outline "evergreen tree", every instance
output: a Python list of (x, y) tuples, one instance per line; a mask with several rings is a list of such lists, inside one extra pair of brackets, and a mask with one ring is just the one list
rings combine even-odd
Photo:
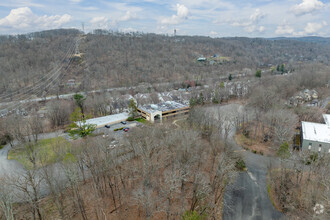
[(261, 70), (257, 70), (255, 74), (256, 77), (260, 78), (261, 76), (261, 72), (262, 74)]
[(195, 106), (197, 103), (197, 101), (195, 97), (192, 97), (189, 102), (190, 106), (191, 107)]
[(80, 109), (81, 108), (76, 108), (74, 112), (71, 114), (70, 119), (72, 122), (69, 127), (70, 127), (70, 130), (68, 132), (71, 137), (76, 137), (76, 135), (80, 136), (81, 137), (85, 137), (91, 134), (92, 134), (96, 127), (96, 125), (92, 124), (86, 123), (86, 118), (87, 120), (88, 116), (86, 117), (83, 115)]
[(133, 118), (137, 117), (138, 115), (138, 111), (136, 103), (134, 100), (135, 99), (131, 99), (130, 98), (128, 107), (129, 111), (129, 116)]
[(204, 99), (203, 93), (201, 92), (198, 98), (197, 103), (201, 105), (204, 105), (205, 104)]
[(280, 66), (278, 64), (276, 69), (279, 73), (280, 69)]
[(73, 96), (73, 97), (75, 100), (78, 107), (80, 108), (81, 112), (83, 115), (84, 117), (84, 102), (86, 99), (86, 97), (85, 97), (81, 94), (78, 93)]
[(280, 68), (282, 75), (285, 71), (285, 64), (282, 64), (281, 66), (281, 70)]
[(277, 153), (278, 156), (283, 159), (288, 159), (290, 156), (289, 144), (286, 142), (284, 142), (280, 147)]

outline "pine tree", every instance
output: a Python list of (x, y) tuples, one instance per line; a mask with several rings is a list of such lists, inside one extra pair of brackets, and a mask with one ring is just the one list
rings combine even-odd
[(128, 107), (129, 109), (129, 116), (133, 118), (137, 117), (138, 115), (138, 111), (136, 103), (134, 100), (135, 99), (131, 99), (130, 98)]
[(85, 115), (81, 112), (80, 108), (76, 108), (74, 112), (71, 114), (70, 119), (72, 122), (69, 127), (71, 128), (68, 132), (71, 137), (76, 137), (76, 135), (80, 136), (81, 137), (85, 137), (91, 134), (92, 134), (96, 127), (96, 125), (92, 124), (86, 123), (86, 119), (90, 117), (86, 116), (85, 118)]
[(261, 72), (262, 74), (261, 70), (257, 70), (255, 76), (259, 78), (261, 77)]

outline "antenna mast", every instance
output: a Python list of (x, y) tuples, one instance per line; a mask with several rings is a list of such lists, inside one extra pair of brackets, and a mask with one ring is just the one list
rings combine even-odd
[(84, 30), (84, 22), (82, 22), (82, 29), (83, 33), (85, 33)]

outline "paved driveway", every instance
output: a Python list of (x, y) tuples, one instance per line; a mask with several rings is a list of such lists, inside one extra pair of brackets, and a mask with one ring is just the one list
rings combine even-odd
[[(236, 132), (231, 131), (228, 137), (228, 140), (233, 148), (232, 150), (241, 156), (244, 160), (248, 169), (248, 172), (240, 172), (234, 184), (228, 186), (226, 189), (223, 208), (223, 220), (263, 220), (284, 219), (285, 217), (281, 212), (277, 211), (270, 200), (267, 190), (267, 184), (266, 180), (268, 167), (272, 164), (272, 167), (276, 167), (280, 164), (278, 159), (259, 155), (245, 150), (236, 144), (233, 137)], [(232, 105), (239, 109), (239, 105)]]
[[(275, 209), (268, 196), (266, 179), (267, 173), (267, 169), (270, 159), (247, 151), (241, 153), (245, 161), (248, 168), (248, 172), (241, 172), (237, 178), (235, 183), (227, 188), (224, 200), (224, 207), (223, 220), (236, 220), (240, 219), (245, 220), (261, 220), (284, 219), (284, 215)], [(276, 167), (276, 164), (272, 165)]]

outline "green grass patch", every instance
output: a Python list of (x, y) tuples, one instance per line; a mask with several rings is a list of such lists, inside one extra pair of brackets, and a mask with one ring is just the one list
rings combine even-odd
[(26, 169), (33, 169), (33, 162), (34, 160), (37, 167), (43, 166), (55, 163), (64, 159), (66, 155), (70, 153), (71, 145), (65, 138), (61, 137), (45, 139), (39, 141), (35, 144), (27, 144), (15, 147), (15, 148), (9, 151), (8, 156), (8, 160), (16, 160), (23, 165)]
[(6, 146), (4, 145), (0, 145), (0, 150), (4, 148)]
[(146, 119), (142, 118), (139, 118), (135, 119), (135, 121), (145, 124), (148, 124), (149, 123)]

